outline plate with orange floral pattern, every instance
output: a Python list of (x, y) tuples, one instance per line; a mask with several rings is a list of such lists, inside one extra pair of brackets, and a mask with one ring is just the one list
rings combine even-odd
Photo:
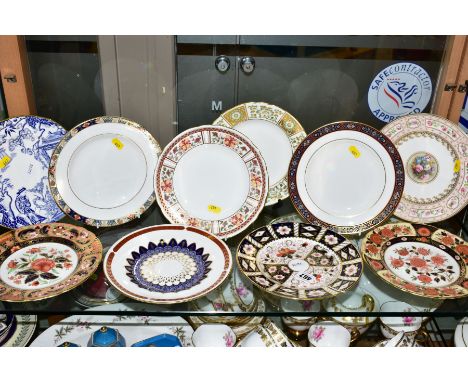
[(175, 137), (163, 151), (159, 160), (155, 176), (155, 189), (157, 201), (163, 213), (170, 222), (199, 228), (214, 234), (223, 239), (233, 236), (245, 229), (257, 218), (265, 204), (268, 192), (268, 175), (265, 163), (260, 152), (246, 136), (234, 130), (221, 127), (206, 125), (187, 130)]
[(95, 272), (102, 258), (102, 245), (96, 236), (84, 228), (64, 223), (51, 223), (23, 227), (14, 231), (8, 232), (0, 236), (0, 301), (24, 302), (40, 300), (56, 296), (71, 290), (82, 283)]
[(363, 240), (361, 246), (362, 254), (372, 270), (381, 278), (388, 283), (401, 290), (415, 295), (429, 298), (444, 299), (462, 298), (468, 296), (468, 279), (467, 275), (468, 253), (468, 244), (463, 239), (444, 230), (432, 226), (406, 223), (396, 223), (394, 224), (387, 224), (370, 231)]

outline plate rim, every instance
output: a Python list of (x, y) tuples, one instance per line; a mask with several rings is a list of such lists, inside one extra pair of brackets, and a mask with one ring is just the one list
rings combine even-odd
[[(16, 118), (22, 118), (33, 117), (38, 118), (52, 122), (63, 130), (64, 134), (62, 135), (62, 139), (67, 134), (67, 130), (60, 124), (56, 121), (50, 118), (41, 116), (34, 114), (24, 114), (16, 116), (0, 119), (0, 124), (9, 120)], [(5, 228), (14, 230), (15, 229), (19, 229), (25, 226), (9, 226), (5, 225), (0, 222), (0, 226)], [(48, 222), (46, 223), (51, 223), (59, 221), (65, 217), (65, 215), (58, 205), (57, 206), (59, 209), (61, 216), (56, 220)], [(49, 182), (47, 181), (48, 190), (50, 195), (52, 196), (52, 192), (50, 188)], [(49, 167), (45, 173), (48, 178), (48, 171), (50, 167), (49, 163)], [(52, 151), (51, 156), (55, 150), (55, 147)]]
[[(21, 299), (4, 299), (0, 294), (0, 302), (27, 302), (40, 301), (59, 296), (72, 290), (82, 284), (91, 277), (97, 269), (103, 258), (102, 251), (102, 244), (97, 236), (92, 232), (83, 227), (76, 226), (68, 223), (55, 222), (53, 223), (45, 223), (22, 227), (14, 231), (10, 231), (0, 235), (0, 241), (4, 236), (11, 235), (16, 244), (17, 242), (18, 231), (29, 229), (39, 229), (45, 226), (56, 225), (66, 226), (70, 229), (74, 228), (74, 229), (78, 228), (87, 232), (91, 235), (91, 238), (89, 246), (96, 245), (100, 248), (94, 252), (90, 252), (89, 254), (84, 254), (84, 256), (94, 257), (96, 260), (91, 267), (86, 268), (88, 273), (78, 282), (72, 285), (67, 286), (56, 293), (51, 293), (42, 297), (26, 297), (22, 294)], [(64, 283), (76, 273), (79, 262), (73, 272), (59, 283)], [(6, 284), (2, 281), (0, 281), (2, 285), (6, 286), (4, 290), (19, 290)], [(45, 287), (34, 290), (20, 290), (25, 293), (39, 291), (51, 287)], [(59, 236), (52, 236), (47, 234), (48, 241), (52, 238), (62, 238)], [(33, 241), (35, 239), (28, 239), (27, 242)], [(2, 260), (0, 264), (4, 264)], [(72, 241), (74, 240), (68, 239), (66, 239)], [(81, 260), (82, 257), (78, 258)]]
[[(134, 231), (122, 237), (114, 243), (110, 247), (103, 259), (103, 268), (105, 276), (115, 289), (127, 297), (136, 301), (156, 305), (172, 305), (191, 301), (202, 297), (211, 292), (222, 284), (231, 274), (233, 267), (232, 255), (229, 248), (226, 243), (215, 235), (207, 231), (194, 227), (175, 224), (163, 224), (145, 227)], [(227, 254), (228, 261), (223, 268), (224, 275), (222, 275), (210, 286), (198, 294), (184, 298), (178, 298), (170, 301), (162, 299), (150, 299), (137, 296), (122, 288), (116, 284), (115, 276), (109, 274), (108, 267), (110, 268), (112, 264), (112, 258), (109, 264), (109, 258), (112, 254), (117, 255), (113, 249), (117, 246), (125, 244), (134, 238), (150, 232), (156, 232), (161, 230), (192, 231), (199, 235), (203, 236), (216, 243), (218, 246), (223, 248)], [(126, 242), (122, 243), (125, 239)]]
[[(227, 233), (219, 232), (215, 234), (211, 232), (210, 233), (222, 239), (226, 239), (235, 236), (249, 227), (258, 218), (264, 207), (267, 199), (268, 189), (268, 174), (265, 162), (259, 150), (245, 135), (234, 130), (219, 126), (209, 125), (201, 125), (196, 127), (190, 128), (176, 135), (164, 148), (158, 159), (158, 163), (155, 170), (153, 183), (156, 196), (156, 200), (159, 207), (165, 218), (171, 223), (177, 225), (183, 225), (190, 226), (187, 220), (191, 217), (188, 215), (186, 220), (182, 222), (175, 219), (173, 215), (165, 208), (166, 203), (161, 199), (159, 183), (160, 174), (163, 168), (164, 156), (174, 146), (176, 142), (181, 140), (182, 136), (188, 136), (197, 131), (210, 130), (218, 130), (233, 135), (238, 139), (243, 139), (247, 144), (251, 146), (251, 151), (259, 162), (259, 166), (263, 169), (264, 177), (264, 184), (262, 188), (262, 197), (259, 201), (254, 214), (250, 216), (250, 220), (244, 222), (238, 226), (236, 230), (232, 230)], [(203, 221), (220, 221), (218, 220), (207, 220), (196, 218)], [(239, 210), (234, 213), (231, 216), (238, 212)], [(198, 228), (203, 230), (203, 228)]]
[[(241, 273), (256, 287), (262, 292), (284, 299), (300, 301), (319, 301), (333, 297), (350, 291), (357, 287), (364, 271), (364, 261), (360, 252), (356, 245), (343, 235), (327, 227), (324, 227), (319, 225), (306, 222), (307, 223), (293, 223), (294, 227), (295, 227), (301, 224), (306, 225), (313, 226), (317, 228), (329, 230), (334, 232), (334, 234), (342, 238), (351, 245), (359, 256), (361, 266), (361, 270), (358, 276), (345, 291), (339, 292), (335, 295), (331, 295), (327, 291), (327, 294), (322, 296), (301, 298), (297, 297), (286, 296), (281, 294), (275, 293), (275, 291), (269, 291), (246, 275), (240, 264), (238, 255), (239, 253), (240, 247), (243, 241), (254, 232), (261, 229), (268, 229), (265, 227), (271, 227), (273, 224), (268, 224), (257, 228), (246, 235), (240, 240), (236, 248), (236, 264)], [(276, 224), (285, 224), (282, 222), (280, 223), (273, 223)], [(336, 256), (341, 259), (339, 255)], [(293, 237), (297, 239), (297, 236)], [(335, 251), (332, 252), (336, 254)]]
[[(445, 300), (454, 300), (468, 297), (468, 290), (464, 295), (460, 296), (447, 295), (441, 296), (430, 296), (421, 294), (406, 288), (401, 287), (382, 277), (373, 267), (370, 262), (375, 259), (368, 258), (368, 252), (365, 248), (365, 244), (367, 244), (369, 238), (377, 228), (383, 228), (391, 225), (410, 224), (417, 234), (417, 230), (414, 228), (414, 224), (420, 225), (424, 227), (431, 227), (431, 235), (438, 231), (442, 231), (447, 233), (460, 239), (466, 244), (466, 241), (454, 234), (446, 230), (427, 224), (407, 222), (405, 220), (404, 222), (384, 224), (378, 227), (374, 227), (372, 230), (365, 234), (360, 245), (361, 256), (363, 257), (365, 262), (374, 274), (381, 280), (387, 284), (405, 293), (408, 293), (415, 296), (432, 300), (441, 300), (442, 302)], [(468, 267), (465, 267), (465, 277), (463, 282), (468, 282)], [(390, 239), (389, 239), (382, 244), (382, 248)], [(399, 279), (402, 280), (400, 277), (389, 271)], [(430, 289), (440, 289), (440, 287), (434, 287)], [(463, 256), (459, 254), (463, 263)], [(445, 287), (449, 287), (455, 284), (451, 284)], [(439, 309), (440, 305), (434, 309)], [(401, 235), (404, 236), (411, 236), (409, 235)], [(466, 256), (467, 260), (468, 256)]]
[[(458, 125), (444, 117), (435, 114), (427, 113), (415, 113), (417, 114), (412, 114), (401, 116), (383, 126), (381, 131), (393, 142), (390, 136), (386, 135), (388, 134), (383, 131), (389, 130), (393, 124), (400, 120), (405, 119), (423, 117), (442, 120), (443, 122), (449, 124), (453, 128), (458, 130), (462, 136), (465, 136), (466, 134)], [(443, 217), (435, 219), (419, 219), (401, 215), (398, 211), (398, 209), (395, 209), (394, 215), (399, 218), (403, 220), (418, 224), (426, 224), (428, 225), (450, 219), (464, 209), (468, 204), (468, 192), (464, 202), (459, 209), (455, 209), (454, 212), (448, 215), (446, 213)], [(447, 200), (453, 192), (455, 188), (454, 187), (444, 199)], [(465, 157), (465, 165), (468, 165), (468, 157)], [(407, 201), (411, 205), (415, 205), (415, 203)], [(406, 180), (406, 170), (405, 172), (405, 182)], [(458, 149), (456, 154), (459, 154)], [(455, 149), (457, 147), (452, 147)], [(462, 169), (463, 164), (461, 164)], [(401, 199), (403, 200), (403, 196)]]
[[(83, 130), (90, 127), (100, 125), (105, 125), (109, 123), (118, 123), (123, 124), (142, 133), (148, 140), (150, 149), (156, 157), (156, 166), (162, 151), (159, 142), (143, 126), (136, 122), (127, 118), (118, 116), (99, 116), (81, 122), (68, 131), (54, 150), (51, 157), (48, 174), (49, 187), (53, 198), (57, 205), (64, 213), (72, 218), (85, 224), (97, 227), (110, 227), (124, 224), (137, 218), (147, 211), (154, 202), (155, 198), (154, 187), (152, 193), (146, 201), (137, 210), (115, 219), (97, 219), (85, 216), (72, 209), (63, 199), (57, 187), (56, 170), (56, 166), (63, 149), (72, 138)], [(150, 171), (149, 175), (154, 176), (153, 172)]]
[[(375, 128), (362, 122), (350, 121), (335, 121), (319, 127), (310, 133), (299, 145), (293, 154), (288, 169), (288, 188), (292, 204), (299, 215), (311, 224), (317, 225), (329, 228), (337, 233), (346, 235), (359, 234), (370, 230), (380, 225), (390, 218), (397, 207), (403, 194), (405, 180), (404, 167), (400, 154), (394, 144), (382, 132)], [(352, 131), (364, 134), (373, 139), (383, 147), (390, 157), (395, 173), (395, 179), (392, 193), (390, 199), (377, 215), (360, 224), (349, 226), (339, 226), (320, 220), (308, 210), (299, 194), (296, 178), (299, 164), (304, 154), (310, 146), (310, 145), (324, 136), (340, 131)], [(372, 135), (362, 132), (361, 129), (369, 129), (369, 131), (380, 136), (387, 145), (392, 148), (394, 158), (385, 145)], [(381, 217), (377, 222), (371, 223), (380, 215), (384, 213), (388, 208), (386, 215)], [(316, 137), (313, 136), (324, 131), (326, 133)], [(326, 132), (329, 128), (335, 130)], [(307, 214), (311, 216), (309, 220)]]
[[(239, 123), (251, 120), (263, 120), (272, 123), (282, 130), (286, 135), (292, 151), (291, 156), (293, 155), (295, 150), (307, 135), (301, 123), (290, 113), (284, 109), (276, 105), (264, 102), (246, 102), (237, 105), (225, 111), (211, 123), (214, 125), (232, 129), (242, 133), (242, 131), (234, 129), (237, 124), (230, 124), (225, 117), (228, 113), (231, 113), (237, 109), (245, 106), (247, 113), (247, 119), (239, 122)], [(269, 186), (267, 198), (265, 206), (273, 205), (289, 197), (289, 190), (287, 186), (288, 174), (288, 169), (281, 180), (274, 184)], [(283, 113), (282, 114), (277, 122), (273, 122), (272, 120), (260, 116), (257, 118), (251, 118), (248, 112), (248, 107), (257, 105), (278, 110)], [(287, 130), (279, 124), (285, 117), (293, 120), (297, 124), (297, 128), (300, 130), (292, 135), (287, 134)], [(286, 192), (278, 192), (277, 197), (273, 195), (276, 188), (280, 189), (281, 183), (285, 183), (286, 187)], [(297, 144), (293, 144), (292, 137), (303, 137)], [(229, 126), (218, 124), (223, 121)]]

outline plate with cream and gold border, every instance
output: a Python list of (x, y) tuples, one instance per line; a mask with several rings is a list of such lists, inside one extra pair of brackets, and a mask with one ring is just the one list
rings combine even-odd
[(269, 177), (269, 188), (266, 205), (271, 205), (289, 196), (287, 180), (288, 165), (294, 151), (301, 141), (305, 138), (306, 134), (303, 128), (296, 118), (286, 111), (277, 106), (261, 102), (249, 102), (237, 106), (225, 112), (212, 123), (214, 125), (232, 128), (246, 135), (260, 151), (266, 163)]
[(95, 235), (84, 228), (62, 223), (51, 223), (24, 227), (4, 234), (0, 236), (0, 301), (20, 302), (35, 301), (53, 297), (64, 293), (80, 285), (92, 275), (99, 265), (102, 255), (102, 245)]
[(240, 270), (261, 290), (279, 297), (297, 300), (309, 300), (329, 298), (350, 290), (356, 286), (362, 273), (363, 265), (360, 254), (353, 244), (344, 237), (324, 227), (303, 223), (284, 222), (258, 228), (242, 239), (238, 247), (236, 259)]
[(137, 218), (147, 210), (155, 200), (153, 181), (154, 172), (161, 149), (158, 143), (147, 130), (137, 123), (121, 117), (111, 117), (105, 116), (84, 121), (69, 131), (57, 146), (51, 157), (49, 171), (49, 183), (52, 195), (60, 208), (72, 218), (86, 224), (99, 227), (120, 225)]
[(427, 225), (404, 223), (395, 223), (381, 226), (367, 233), (361, 244), (361, 252), (372, 270), (383, 280), (396, 288), (408, 293), (418, 296), (435, 299), (448, 299), (463, 298), (468, 296), (468, 277), (467, 273), (468, 255), (468, 244), (461, 238), (442, 229)]
[(205, 125), (187, 130), (179, 134), (163, 149), (155, 174), (155, 188), (157, 201), (164, 215), (171, 223), (192, 226), (208, 231), (223, 239), (233, 236), (244, 230), (257, 218), (264, 206), (268, 191), (268, 176), (265, 163), (259, 151), (247, 137), (234, 130), (216, 126)]
[(454, 123), (439, 116), (420, 113), (422, 114), (413, 114), (399, 118), (386, 125), (382, 131), (396, 146), (402, 158), (405, 169), (405, 182), (404, 193), (394, 214), (403, 220), (425, 224), (446, 220), (461, 211), (468, 204), (468, 137), (464, 131)]

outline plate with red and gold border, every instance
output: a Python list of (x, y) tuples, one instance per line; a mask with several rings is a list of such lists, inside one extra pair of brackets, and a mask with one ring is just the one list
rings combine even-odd
[(160, 157), (155, 176), (155, 188), (157, 201), (163, 213), (171, 223), (192, 226), (208, 231), (224, 239), (235, 235), (247, 228), (259, 215), (265, 203), (268, 191), (268, 176), (265, 163), (259, 151), (246, 136), (232, 129), (206, 125), (187, 130), (175, 137), (163, 151)]
[(468, 135), (454, 123), (439, 116), (421, 113), (405, 116), (397, 119), (386, 125), (382, 131), (396, 146), (402, 158), (405, 169), (405, 185), (403, 195), (395, 212), (396, 216), (407, 221), (425, 224), (446, 220), (461, 211), (468, 204)]
[(41, 300), (62, 294), (76, 287), (84, 282), (95, 272), (102, 258), (102, 245), (95, 235), (84, 228), (64, 223), (49, 223), (23, 227), (14, 231), (8, 232), (0, 236), (0, 301), (23, 302)]
[(444, 299), (464, 298), (468, 296), (468, 279), (467, 275), (468, 253), (468, 244), (462, 239), (444, 230), (432, 226), (407, 223), (396, 223), (383, 225), (369, 232), (362, 241), (361, 248), (362, 254), (372, 270), (383, 280), (397, 288), (408, 293), (427, 298)]

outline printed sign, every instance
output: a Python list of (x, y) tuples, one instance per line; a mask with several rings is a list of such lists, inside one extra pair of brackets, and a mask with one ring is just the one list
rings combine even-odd
[(409, 114), (422, 112), (427, 105), (431, 97), (432, 91), (432, 83), (428, 74), (423, 68), (418, 65), (410, 63), (396, 63), (384, 69), (374, 78), (369, 89), (368, 96), (368, 102), (371, 112), (380, 120), (387, 123), (401, 116)]

